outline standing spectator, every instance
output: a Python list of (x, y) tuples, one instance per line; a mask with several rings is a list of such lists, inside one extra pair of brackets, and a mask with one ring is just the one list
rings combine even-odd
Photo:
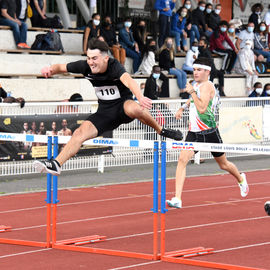
[(249, 18), (248, 22), (250, 22), (254, 23), (255, 28), (257, 28), (258, 24), (260, 24), (262, 20), (261, 15), (261, 14), (263, 10), (263, 5), (261, 3), (257, 3), (253, 5), (251, 9), (252, 13)]
[(119, 34), (119, 42), (121, 45), (126, 51), (126, 56), (132, 58), (133, 60), (133, 73), (135, 73), (138, 69), (140, 65), (141, 61), (141, 56), (137, 42), (135, 42), (133, 35), (133, 34), (130, 28), (132, 24), (131, 19), (130, 17), (127, 17), (124, 23), (124, 27), (120, 29)]
[(155, 8), (155, 4), (156, 0), (146, 0), (145, 3), (144, 10), (150, 12), (150, 31), (153, 38), (157, 43), (158, 24), (158, 12)]
[(261, 96), (264, 97), (269, 97), (270, 95), (270, 83), (268, 83), (264, 85), (263, 92)]
[(156, 41), (153, 39), (151, 39), (147, 41), (147, 43), (146, 48), (143, 53), (143, 58), (139, 68), (137, 72), (139, 74), (150, 75), (152, 71), (152, 69), (156, 62), (155, 59), (156, 45)]
[(88, 22), (84, 31), (83, 40), (83, 51), (85, 55), (87, 52), (87, 45), (89, 40), (94, 37), (98, 37), (100, 34), (100, 16), (98, 13), (94, 13), (92, 16), (92, 20), (91, 20)]
[(174, 56), (174, 49), (173, 42), (172, 38), (167, 38), (164, 43), (162, 47), (160, 49), (159, 61), (159, 65), (162, 70), (166, 70), (171, 75), (175, 75), (177, 78), (177, 83), (180, 90), (180, 94), (183, 93), (186, 86), (187, 78), (187, 76), (185, 72), (175, 67)]
[(193, 62), (197, 59), (199, 52), (198, 48), (198, 44), (197, 42), (193, 42), (191, 49), (189, 50), (188, 51), (185, 58), (185, 62), (182, 67), (184, 71), (188, 74), (193, 74)]
[(239, 50), (245, 47), (246, 41), (247, 40), (252, 40), (250, 41), (254, 42), (254, 24), (253, 22), (249, 22), (245, 30), (242, 30), (239, 35), (237, 40), (236, 45), (237, 49)]
[(246, 76), (246, 88), (247, 94), (250, 94), (251, 89), (253, 84), (254, 85), (258, 78), (258, 74), (255, 67), (255, 63), (254, 56), (255, 56), (251, 48), (252, 48), (252, 41), (250, 40), (246, 40), (246, 44), (244, 48), (239, 51), (237, 59), (234, 68), (235, 73), (242, 74)]
[(156, 0), (155, 7), (155, 9), (159, 11), (159, 37), (158, 42), (159, 48), (163, 45), (165, 40), (170, 34), (171, 26), (171, 22), (172, 10), (174, 9), (176, 0)]
[(104, 22), (100, 30), (101, 37), (102, 35), (109, 46), (111, 53), (112, 53), (114, 58), (118, 60), (122, 65), (124, 65), (126, 56), (126, 52), (124, 48), (122, 48), (120, 44), (117, 42), (115, 29), (114, 28), (112, 24), (111, 18), (110, 16), (106, 16), (104, 20)]
[[(222, 66), (222, 70), (228, 72), (226, 73), (231, 73), (231, 71), (235, 62), (236, 56), (238, 52), (234, 45), (230, 39), (227, 34), (228, 24), (226, 21), (221, 21), (217, 30), (215, 30), (210, 39), (210, 50), (215, 53), (221, 56), (224, 56), (224, 58)], [(226, 49), (224, 48), (223, 43), (225, 41), (228, 43), (232, 50)]]
[(1, 0), (0, 3), (0, 25), (10, 26), (13, 32), (14, 39), (17, 47), (19, 49), (30, 49), (30, 47), (26, 44), (27, 36), (27, 24), (24, 22), (18, 19), (16, 15), (16, 4), (15, 0)]
[(30, 5), (32, 9), (33, 14), (31, 18), (31, 23), (32, 27), (44, 27), (44, 24), (47, 17), (46, 18), (46, 14), (47, 0), (30, 0)]
[(143, 53), (145, 49), (146, 43), (147, 34), (145, 20), (141, 19), (140, 19), (133, 32), (134, 34), (134, 40), (137, 42), (140, 52)]
[(266, 59), (269, 64), (270, 62), (270, 51), (268, 46), (269, 40), (269, 35), (268, 33), (266, 24), (263, 22), (261, 22), (257, 27), (256, 32), (255, 30), (254, 45), (254, 51), (256, 55), (263, 55)]
[(205, 21), (204, 12), (206, 5), (205, 1), (199, 1), (198, 6), (195, 10), (192, 11), (192, 24), (195, 24), (198, 28), (200, 35), (200, 36), (205, 35), (206, 27)]
[(270, 26), (270, 3), (268, 6), (268, 10), (265, 15), (264, 20), (264, 21), (269, 28)]
[(250, 93), (248, 97), (258, 97), (262, 96), (263, 91), (262, 84), (261, 82), (256, 82), (253, 87), (253, 91)]
[(210, 81), (212, 81), (212, 83), (215, 78), (218, 78), (219, 84), (218, 88), (220, 97), (221, 96), (225, 96), (224, 89), (224, 71), (216, 69), (213, 58), (211, 52), (208, 47), (208, 42), (204, 37), (204, 39), (202, 38), (199, 42), (199, 56), (200, 58), (203, 57), (210, 59), (211, 59), (211, 64)]
[(177, 49), (177, 52), (181, 52), (180, 40), (181, 42), (182, 40), (182, 45), (185, 52), (187, 52), (187, 34), (185, 30), (186, 24), (187, 9), (185, 7), (181, 7), (177, 12), (173, 14), (172, 18), (171, 31), (171, 35), (175, 37), (175, 41)]
[(27, 9), (28, 5), (30, 2), (30, 0), (16, 0), (16, 17), (21, 21), (25, 22), (27, 17)]
[(221, 10), (221, 4), (217, 4), (215, 7), (215, 8), (210, 14), (208, 21), (206, 22), (207, 24), (207, 29), (206, 34), (209, 38), (213, 32), (218, 29), (221, 18), (219, 14), (220, 14)]

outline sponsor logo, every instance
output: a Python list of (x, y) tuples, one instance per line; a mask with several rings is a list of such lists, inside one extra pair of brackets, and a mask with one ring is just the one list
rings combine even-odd
[(108, 139), (95, 139), (94, 138), (93, 143), (97, 144), (112, 145), (117, 145), (118, 143), (119, 142), (114, 140)]
[(173, 142), (172, 144), (172, 148), (175, 149), (190, 150), (194, 150), (194, 146), (193, 143), (187, 142)]
[(17, 137), (16, 136), (8, 134), (0, 134), (0, 140), (13, 140)]

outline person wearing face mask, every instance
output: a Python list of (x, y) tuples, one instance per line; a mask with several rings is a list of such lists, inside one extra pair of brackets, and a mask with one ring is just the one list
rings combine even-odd
[(90, 39), (98, 37), (100, 34), (100, 16), (98, 13), (94, 13), (92, 16), (92, 20), (91, 20), (88, 22), (84, 31), (83, 40), (83, 51), (85, 55), (87, 52), (87, 46), (88, 42)]
[(253, 91), (250, 93), (248, 97), (260, 97), (262, 95), (263, 91), (262, 83), (258, 82), (256, 82), (253, 86)]
[(136, 73), (137, 74), (146, 75), (150, 75), (152, 71), (153, 66), (156, 64), (155, 58), (156, 46), (156, 42), (154, 39), (150, 39), (148, 40), (147, 41), (146, 48), (143, 53), (143, 58), (138, 70)]
[(165, 39), (170, 35), (171, 25), (172, 10), (175, 8), (175, 4), (176, 0), (156, 0), (155, 5), (155, 9), (159, 11), (159, 33), (158, 44), (160, 48), (163, 44)]
[(185, 72), (182, 70), (175, 67), (174, 56), (174, 49), (173, 42), (172, 38), (167, 38), (164, 43), (162, 47), (160, 48), (159, 61), (159, 65), (161, 69), (166, 71), (171, 75), (175, 75), (177, 78), (177, 83), (180, 90), (180, 94), (184, 93), (186, 91), (184, 91), (186, 84), (187, 80), (187, 76)]
[(114, 58), (118, 60), (122, 65), (124, 65), (126, 57), (126, 53), (125, 49), (121, 47), (119, 43), (117, 42), (115, 29), (114, 28), (112, 24), (111, 18), (110, 16), (106, 16), (100, 30), (100, 35), (103, 36), (108, 45), (109, 45), (111, 53), (112, 53)]
[(126, 52), (126, 56), (132, 58), (133, 60), (133, 73), (136, 73), (140, 65), (141, 61), (141, 55), (138, 44), (137, 43), (134, 39), (133, 34), (131, 28), (132, 22), (130, 17), (127, 17), (124, 22), (124, 27), (122, 27), (119, 31), (119, 41), (120, 45), (124, 48)]
[(265, 15), (264, 18), (264, 20), (263, 20), (269, 28), (270, 24), (270, 3), (268, 6), (268, 10)]
[[(224, 59), (223, 61), (221, 70), (225, 71), (223, 72), (231, 73), (231, 71), (235, 62), (236, 56), (238, 52), (234, 45), (230, 39), (227, 34), (228, 25), (227, 21), (221, 21), (219, 24), (219, 28), (216, 30), (214, 32), (210, 38), (210, 49), (212, 52), (217, 54), (223, 57), (224, 55)], [(231, 50), (224, 48), (223, 43), (225, 41), (228, 43), (231, 48)]]
[(249, 22), (255, 23), (254, 24), (255, 28), (257, 28), (258, 24), (259, 24), (263, 21), (262, 20), (261, 14), (263, 10), (264, 9), (262, 4), (260, 3), (255, 3), (251, 8), (252, 13), (249, 18), (248, 21)]
[(238, 50), (239, 50), (245, 47), (246, 41), (247, 40), (252, 40), (250, 41), (254, 42), (254, 24), (253, 22), (249, 22), (246, 28), (246, 29), (241, 31), (236, 42), (236, 46)]
[(206, 2), (204, 1), (199, 1), (198, 6), (196, 9), (192, 11), (192, 24), (196, 25), (197, 26), (200, 33), (200, 36), (205, 35), (206, 28), (204, 12), (206, 6)]
[(193, 42), (192, 47), (191, 46), (190, 51), (189, 49), (185, 58), (185, 62), (182, 67), (183, 70), (188, 74), (193, 74), (193, 63), (198, 57), (199, 52), (198, 47), (198, 42)]
[(247, 40), (246, 43), (245, 47), (239, 51), (237, 59), (235, 63), (234, 70), (234, 72), (238, 74), (242, 74), (246, 76), (246, 92), (249, 96), (252, 86), (257, 82), (258, 76), (258, 72), (256, 71), (255, 62), (254, 58), (255, 58), (254, 52), (252, 50), (252, 43), (254, 43), (250, 40)]
[(133, 34), (134, 32), (134, 39), (137, 43), (139, 47), (140, 52), (143, 53), (145, 49), (147, 36), (146, 25), (145, 20), (141, 19), (138, 22), (138, 23), (135, 28)]
[(177, 12), (173, 14), (172, 18), (171, 31), (171, 35), (175, 37), (176, 49), (177, 53), (181, 52), (181, 46), (180, 42), (182, 42), (182, 45), (185, 52), (187, 51), (187, 34), (185, 30), (186, 24), (187, 9), (185, 7), (181, 7)]
[[(236, 46), (237, 37), (235, 31), (235, 24), (233, 23), (229, 23), (227, 34), (230, 39), (235, 46)], [(223, 43), (224, 48), (228, 49), (232, 49), (231, 48), (227, 42), (225, 40)]]
[(264, 85), (263, 91), (261, 96), (264, 97), (270, 97), (270, 83), (268, 83)]
[(218, 29), (219, 24), (221, 20), (220, 14), (221, 10), (221, 4), (217, 4), (215, 7), (215, 8), (210, 14), (209, 19), (207, 23), (207, 29), (206, 33), (208, 37), (210, 37), (214, 30)]
[(255, 30), (254, 45), (254, 51), (256, 55), (263, 55), (266, 59), (267, 62), (270, 63), (270, 51), (268, 45), (269, 39), (269, 35), (268, 33), (266, 24), (263, 22), (261, 22), (257, 27), (256, 32)]
[(209, 36), (211, 35), (213, 31), (210, 27), (209, 25), (211, 24), (210, 19), (211, 15), (213, 11), (213, 5), (211, 3), (207, 3), (206, 6), (204, 13), (206, 26), (206, 35)]

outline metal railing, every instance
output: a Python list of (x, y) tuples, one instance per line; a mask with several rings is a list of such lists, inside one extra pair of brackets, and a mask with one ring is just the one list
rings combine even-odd
[[(67, 113), (68, 106), (72, 106), (77, 109), (67, 114), (87, 114), (96, 112), (98, 106), (97, 102), (78, 102), (74, 103), (53, 102), (49, 103), (27, 103), (22, 110), (17, 104), (10, 104), (0, 103), (0, 112), (1, 116), (9, 116), (22, 115), (26, 117), (36, 115), (44, 115), (63, 114)], [(176, 112), (185, 101), (180, 99), (178, 100), (170, 100), (154, 101), (151, 113), (155, 119), (168, 128), (180, 129), (185, 136), (188, 130), (188, 111), (185, 111), (183, 116), (180, 120), (176, 120), (174, 116)], [(137, 149), (121, 147), (113, 147), (113, 153), (102, 157), (105, 167), (137, 165), (140, 164), (150, 164), (153, 162), (152, 158), (153, 154), (151, 149)], [(135, 119), (132, 123), (122, 125), (113, 132), (113, 137), (124, 139), (159, 140), (160, 138), (153, 129), (143, 124)], [(34, 173), (32, 166), (32, 161), (14, 161), (4, 162), (0, 162), (0, 176), (7, 175), (29, 174)], [(270, 98), (225, 98), (220, 100), (220, 108), (232, 107), (239, 108), (253, 106), (264, 106), (270, 103)], [(100, 156), (84, 156), (82, 157), (75, 157), (71, 159), (63, 166), (63, 170), (73, 170), (95, 168), (100, 167)], [(167, 150), (167, 162), (175, 162), (178, 158), (180, 150)], [(200, 157), (204, 159), (213, 158), (209, 152), (201, 152)], [(263, 138), (263, 140), (260, 144), (268, 145), (269, 141)], [(230, 157), (235, 156), (240, 154), (226, 153)], [(218, 119), (218, 111), (217, 113), (217, 121)]]

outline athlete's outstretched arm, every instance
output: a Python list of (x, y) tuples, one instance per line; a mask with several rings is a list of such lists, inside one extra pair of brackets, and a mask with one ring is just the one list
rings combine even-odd
[(47, 78), (52, 76), (53, 75), (58, 74), (67, 73), (67, 65), (65, 64), (54, 64), (54, 65), (47, 67), (42, 68), (41, 72), (44, 77)]
[(146, 97), (142, 94), (138, 84), (137, 83), (130, 75), (129, 73), (125, 72), (120, 78), (121, 82), (127, 87), (128, 87), (135, 96), (139, 102), (142, 107), (149, 109), (151, 109), (152, 105), (152, 100)]

